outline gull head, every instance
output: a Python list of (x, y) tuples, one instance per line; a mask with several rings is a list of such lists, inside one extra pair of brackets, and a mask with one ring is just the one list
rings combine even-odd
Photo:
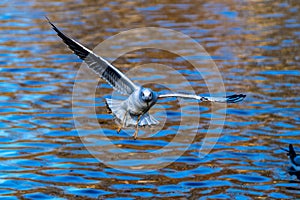
[(142, 88), (141, 93), (141, 98), (144, 102), (148, 102), (153, 101), (154, 97), (153, 91), (151, 89), (147, 88)]

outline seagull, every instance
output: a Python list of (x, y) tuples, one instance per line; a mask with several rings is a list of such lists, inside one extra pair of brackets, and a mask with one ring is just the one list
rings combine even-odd
[(287, 152), (287, 154), (290, 159), (290, 164), (292, 165), (292, 169), (296, 172), (300, 172), (300, 155), (296, 154), (296, 153), (292, 144), (289, 144), (289, 150), (282, 148), (281, 149)]
[(235, 103), (243, 100), (247, 96), (243, 94), (236, 94), (224, 97), (207, 97), (189, 94), (178, 93), (166, 94), (160, 94), (154, 91), (150, 88), (143, 87), (133, 82), (118, 69), (103, 58), (87, 48), (75, 40), (69, 37), (61, 31), (46, 17), (48, 22), (52, 28), (67, 46), (82, 60), (98, 75), (113, 87), (113, 89), (127, 96), (126, 100), (106, 99), (106, 104), (114, 116), (121, 122), (121, 126), (117, 130), (118, 134), (123, 127), (135, 126), (135, 131), (133, 136), (136, 140), (138, 133), (138, 127), (145, 126), (157, 125), (159, 122), (148, 112), (151, 107), (155, 105), (160, 98), (176, 97), (181, 98), (193, 99), (201, 101), (228, 103)]

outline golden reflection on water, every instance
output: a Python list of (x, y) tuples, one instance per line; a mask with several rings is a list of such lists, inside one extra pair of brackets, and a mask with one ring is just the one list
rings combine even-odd
[[(0, 17), (1, 76), (0, 80), (1, 94), (1, 140), (0, 195), (15, 196), (19, 198), (45, 199), (51, 197), (90, 199), (96, 198), (123, 197), (200, 198), (198, 197), (225, 198), (259, 198), (297, 198), (298, 190), (292, 190), (296, 185), (290, 182), (294, 177), (289, 176), (285, 170), (288, 165), (286, 154), (280, 151), (278, 147), (286, 147), (288, 143), (294, 143), (296, 147), (300, 138), (299, 134), (299, 19), (298, 14), (300, 5), (299, 1), (238, 1), (234, 0), (194, 1), (103, 1), (86, 0), (82, 1), (29, 1), (26, 5), (20, 1), (0, 3), (0, 10), (6, 14)], [(140, 27), (165, 27), (185, 33), (198, 41), (213, 58), (220, 70), (228, 93), (248, 93), (245, 102), (228, 106), (228, 112), (222, 135), (212, 152), (203, 159), (197, 157), (198, 149), (205, 135), (208, 125), (210, 110), (210, 104), (201, 104), (201, 119), (193, 145), (182, 157), (168, 166), (150, 174), (128, 174), (108, 167), (97, 160), (87, 151), (76, 131), (73, 122), (71, 97), (75, 76), (80, 63), (54, 34), (44, 18), (45, 14), (66, 33), (92, 49), (100, 42), (122, 31)], [(191, 69), (189, 63), (168, 52), (148, 49), (129, 53), (113, 62), (123, 72), (141, 64), (160, 61), (161, 63), (179, 69)], [(171, 118), (162, 129), (167, 132), (157, 137), (144, 139), (145, 145), (137, 145), (122, 135), (112, 134), (116, 127), (114, 120), (98, 118), (98, 122), (107, 130), (111, 130), (109, 138), (121, 147), (141, 151), (158, 148), (156, 141), (168, 142), (175, 136), (170, 132), (175, 129), (179, 122)], [(195, 91), (200, 94), (208, 92), (203, 80), (194, 80), (187, 72), (186, 76), (199, 86)], [(180, 108), (177, 101), (163, 103), (172, 111), (177, 113)], [(96, 108), (98, 114), (106, 115), (106, 110), (102, 105)], [(87, 131), (91, 131), (90, 136), (97, 136), (97, 132), (87, 126)], [(111, 92), (110, 88), (98, 88), (97, 91)]]

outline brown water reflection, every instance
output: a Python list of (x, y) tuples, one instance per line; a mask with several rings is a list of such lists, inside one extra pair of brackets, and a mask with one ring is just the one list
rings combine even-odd
[[(100, 1), (32, 1), (24, 2), (17, 0), (0, 2), (0, 53), (1, 76), (0, 81), (1, 96), (0, 139), (0, 195), (5, 199), (14, 198), (33, 199), (85, 199), (126, 197), (130, 199), (139, 198), (211, 198), (215, 199), (226, 198), (267, 198), (294, 199), (299, 198), (299, 181), (287, 172), (288, 163), (287, 156), (279, 149), (292, 142), (300, 152), (299, 133), (299, 95), (300, 90), (299, 73), (300, 18), (298, 14), (300, 6), (300, 2), (295, 0), (257, 1), (218, 0), (208, 1)], [(192, 131), (197, 131), (197, 135), (193, 143), (184, 155), (167, 167), (150, 173), (140, 174), (125, 173), (108, 167), (97, 160), (87, 151), (76, 131), (73, 121), (71, 96), (75, 77), (80, 63), (61, 42), (50, 28), (45, 19), (45, 15), (70, 35), (91, 48), (107, 38), (122, 31), (140, 27), (165, 27), (185, 33), (198, 41), (213, 58), (220, 70), (228, 93), (247, 92), (247, 99), (242, 103), (228, 106), (226, 122), (222, 134), (212, 152), (203, 159), (199, 158), (197, 153), (207, 129), (210, 116), (210, 104), (200, 104), (201, 122), (199, 127), (187, 127), (187, 136)], [(168, 143), (173, 136), (179, 122), (177, 118), (179, 112), (178, 101), (162, 102), (174, 116), (168, 120), (162, 132), (154, 138), (146, 138), (134, 144), (127, 135), (116, 135), (115, 130), (116, 126), (106, 111), (101, 96), (95, 96), (99, 102), (97, 109), (98, 120), (104, 127), (111, 140), (122, 147), (142, 151), (158, 148)], [(113, 63), (124, 72), (143, 63), (158, 62), (182, 71), (189, 80), (196, 85), (196, 93), (207, 93), (204, 81), (195, 79), (187, 62), (167, 52), (148, 49), (128, 53)], [(97, 130), (86, 131), (87, 135), (97, 134)], [(112, 89), (99, 87), (109, 93)]]

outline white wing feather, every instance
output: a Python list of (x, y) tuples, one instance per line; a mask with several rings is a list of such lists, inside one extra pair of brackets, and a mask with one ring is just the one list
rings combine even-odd
[(175, 97), (184, 98), (195, 99), (201, 101), (217, 102), (224, 103), (236, 103), (243, 100), (246, 96), (247, 95), (241, 94), (237, 94), (224, 97), (207, 97), (195, 95), (185, 94), (178, 93), (174, 93), (172, 94), (163, 94), (158, 96), (158, 98)]

